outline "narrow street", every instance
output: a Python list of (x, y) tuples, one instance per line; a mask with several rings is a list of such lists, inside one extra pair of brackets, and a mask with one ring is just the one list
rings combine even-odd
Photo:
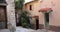
[(43, 29), (42, 30), (38, 29), (39, 30), (28, 29), (20, 27), (16, 27), (16, 32), (55, 32), (53, 31), (47, 31)]
[[(0, 0), (0, 32), (60, 32), (60, 0)], [(25, 28), (22, 27), (27, 27)], [(29, 28), (34, 28), (32, 29)], [(35, 29), (37, 30), (34, 30)]]
[[(16, 32), (49, 32), (47, 31), (46, 31), (38, 29), (39, 30), (28, 29), (20, 27), (16, 27)], [(7, 29), (2, 29), (4, 30), (0, 30), (0, 32), (11, 32)], [(55, 32), (53, 31), (48, 31), (51, 32)]]
[[(16, 32), (43, 32), (39, 30), (28, 29), (20, 27), (16, 27)], [(1, 29), (0, 32), (10, 32), (10, 30), (6, 29)]]
[(11, 32), (7, 29), (1, 29), (0, 32)]

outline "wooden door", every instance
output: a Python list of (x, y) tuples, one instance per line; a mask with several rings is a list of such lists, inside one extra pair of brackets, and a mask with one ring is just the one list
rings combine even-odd
[(5, 29), (7, 26), (6, 15), (6, 8), (1, 6), (0, 7), (0, 29)]
[(36, 18), (36, 30), (39, 29), (39, 20), (40, 19)]

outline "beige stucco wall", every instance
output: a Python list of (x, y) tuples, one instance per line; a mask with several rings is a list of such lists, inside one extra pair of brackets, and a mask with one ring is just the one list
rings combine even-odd
[[(53, 11), (49, 14), (49, 25), (60, 26), (60, 0), (43, 0), (42, 2), (38, 1), (26, 4), (26, 10), (28, 10), (34, 17), (34, 15), (38, 15), (39, 17), (39, 24), (44, 24), (44, 13), (40, 12), (37, 11), (41, 9), (39, 8), (46, 8), (44, 7), (52, 8)], [(33, 11), (31, 11), (29, 10), (29, 6), (30, 4), (33, 5)]]
[[(38, 1), (34, 1), (36, 2), (33, 2), (26, 4), (26, 10), (30, 12), (32, 15), (32, 16), (37, 15), (39, 15), (38, 10), (39, 6), (38, 8), (39, 4)], [(29, 8), (31, 4), (32, 5), (32, 9), (31, 12)]]
[[(39, 16), (39, 12), (38, 11), (40, 2), (39, 4), (38, 1), (36, 1), (29, 3), (25, 4), (25, 9), (30, 12), (31, 16), (30, 14), (31, 17), (35, 16)], [(36, 24), (35, 20), (36, 19), (32, 18), (31, 23)], [(32, 5), (32, 10), (30, 11), (29, 7), (30, 9), (30, 5)]]
[[(27, 4), (25, 4), (25, 9), (31, 13), (31, 16), (39, 16), (39, 22), (40, 24), (44, 23), (44, 18), (43, 13), (41, 13), (39, 12), (40, 8), (40, 4), (39, 1), (35, 1)], [(29, 6), (32, 5), (32, 11), (29, 10)], [(32, 19), (33, 23), (37, 23), (33, 20)]]

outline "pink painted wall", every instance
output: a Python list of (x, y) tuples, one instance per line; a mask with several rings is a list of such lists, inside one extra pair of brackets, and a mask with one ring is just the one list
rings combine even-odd
[(56, 26), (60, 26), (60, 0), (43, 0), (41, 3), (39, 0), (40, 4), (40, 8), (42, 8), (47, 7), (52, 8), (53, 11), (48, 15), (50, 15), (49, 18), (49, 24), (52, 25)]

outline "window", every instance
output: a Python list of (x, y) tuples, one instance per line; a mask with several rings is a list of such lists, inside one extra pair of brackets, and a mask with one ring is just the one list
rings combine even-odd
[(29, 9), (32, 10), (32, 6), (31, 4)]

